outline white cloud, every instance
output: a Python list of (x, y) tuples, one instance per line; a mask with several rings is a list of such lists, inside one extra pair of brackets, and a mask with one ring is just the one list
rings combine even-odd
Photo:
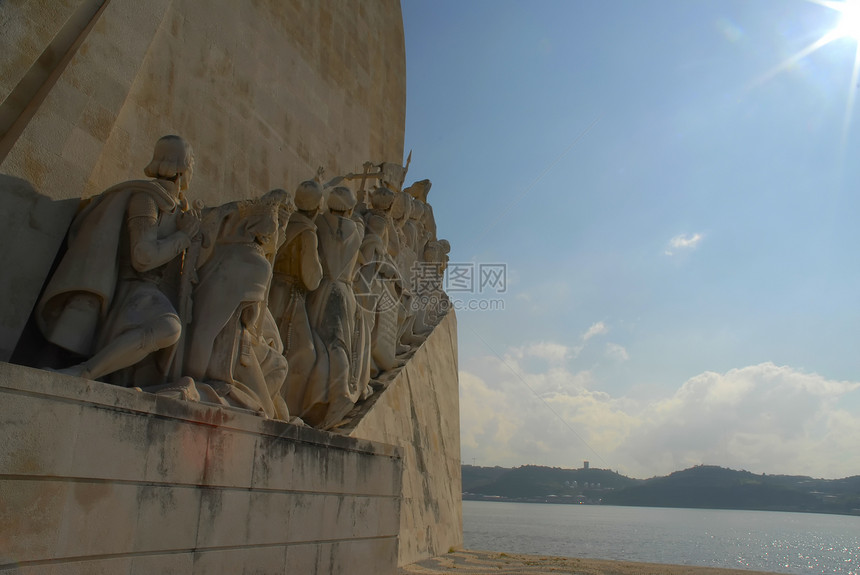
[[(860, 413), (848, 406), (860, 393), (860, 383), (831, 380), (788, 367), (765, 363), (719, 373), (705, 372), (689, 379), (670, 394), (641, 401), (597, 391), (600, 385), (591, 372), (570, 370), (565, 364), (553, 363), (539, 369), (532, 363), (519, 361), (529, 355), (560, 358), (565, 346), (544, 342), (509, 351), (504, 363), (493, 357), (483, 358), (461, 372), (461, 428), (464, 461), (476, 456), (479, 464), (513, 466), (531, 463), (575, 468), (586, 458), (596, 466), (612, 468), (636, 477), (659, 475), (701, 463), (721, 465), (755, 472), (801, 474), (823, 477), (841, 477), (856, 474), (860, 468)], [(620, 356), (623, 347), (612, 348), (606, 347)]]
[[(860, 384), (828, 380), (816, 374), (809, 374), (784, 366), (763, 364), (731, 370), (726, 373), (705, 372), (685, 382), (672, 397), (655, 400), (642, 413), (643, 423), (627, 446), (625, 457), (639, 459), (639, 465), (678, 468), (698, 463), (711, 463), (769, 473), (793, 473), (836, 476), (856, 473), (860, 459), (860, 436), (850, 440), (836, 436), (833, 430), (860, 425), (860, 418), (837, 408), (842, 397), (859, 389)], [(855, 456), (846, 457), (846, 449)], [(650, 452), (645, 461), (641, 454)]]
[(482, 460), (504, 460), (504, 452), (516, 428), (509, 424), (512, 408), (508, 394), (504, 390), (490, 388), (482, 379), (462, 370), (459, 374), (460, 392), (461, 431), (461, 447), (465, 450), (472, 449), (479, 453)]
[(584, 335), (582, 337), (583, 341), (587, 341), (593, 337), (599, 335), (605, 334), (609, 332), (609, 328), (601, 320), (591, 325)]
[(562, 362), (567, 358), (570, 351), (566, 346), (560, 344), (549, 342), (537, 342), (539, 343), (531, 344), (522, 349), (525, 356), (533, 357), (546, 360), (552, 362)]
[(609, 342), (606, 346), (606, 350), (605, 355), (609, 358), (616, 361), (626, 361), (629, 359), (629, 355), (626, 349), (622, 346), (618, 344)]
[(664, 253), (670, 256), (680, 251), (691, 251), (697, 248), (704, 236), (698, 232), (691, 235), (685, 234), (681, 234), (674, 237), (669, 241), (668, 246)]

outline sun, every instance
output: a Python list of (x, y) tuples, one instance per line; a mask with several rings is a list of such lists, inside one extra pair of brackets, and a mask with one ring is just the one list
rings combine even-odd
[(847, 37), (852, 38), (857, 41), (860, 41), (860, 0), (845, 0), (844, 2), (838, 3), (828, 3), (828, 6), (840, 12), (841, 16), (839, 22), (832, 32), (838, 37)]
[(786, 59), (753, 81), (750, 87), (762, 85), (793, 66), (811, 54), (837, 40), (844, 39), (854, 40), (856, 46), (842, 132), (842, 146), (844, 150), (852, 117), (860, 80), (860, 0), (806, 0), (809, 2), (839, 12), (839, 19), (836, 25), (819, 38)]

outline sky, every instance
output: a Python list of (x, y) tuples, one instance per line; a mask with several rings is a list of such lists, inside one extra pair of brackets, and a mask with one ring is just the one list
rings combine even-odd
[(440, 236), (452, 242), (447, 290), (458, 309), (461, 457), (466, 464), (509, 467), (529, 464), (577, 468), (584, 462), (643, 479), (704, 463), (770, 474), (799, 474), (830, 478), (860, 475), (860, 149), (860, 103), (856, 104), (858, 41), (851, 32), (852, 10), (833, 9), (839, 2), (800, 0), (456, 0), (402, 0), (407, 56), (406, 153), (412, 150), (408, 181), (427, 178)]

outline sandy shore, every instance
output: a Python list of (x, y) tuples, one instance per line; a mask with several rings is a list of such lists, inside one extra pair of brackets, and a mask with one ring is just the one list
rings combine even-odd
[(439, 557), (425, 560), (403, 567), (399, 571), (399, 575), (463, 574), (473, 575), (518, 574), (640, 575), (751, 575), (762, 572), (704, 567), (642, 563), (560, 557), (529, 555), (469, 550), (461, 550)]

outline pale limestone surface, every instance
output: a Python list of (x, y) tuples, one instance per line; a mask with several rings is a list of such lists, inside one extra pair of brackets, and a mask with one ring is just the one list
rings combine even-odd
[(284, 573), (391, 574), (395, 572), (401, 486), (401, 449), (262, 419), (240, 410), (192, 404), (99, 383), (0, 362), (0, 399), (4, 438), (0, 448), (0, 572), (26, 575), (52, 573), (178, 573), (189, 574)]
[(0, 21), (0, 51), (4, 56), (0, 61), (0, 102), (4, 101), (32, 68), (44, 67), (44, 63), (39, 61), (45, 46), (49, 45), (59, 34), (76, 11), (83, 9), (93, 2), (86, 0), (29, 0), (5, 2)]
[[(4, 160), (0, 157), (0, 172), (31, 181), (39, 192), (52, 198), (87, 197), (132, 176), (138, 158), (147, 154), (149, 143), (164, 133), (180, 133), (200, 147), (200, 198), (210, 205), (258, 195), (261, 191), (294, 184), (321, 165), (336, 174), (359, 170), (366, 158), (402, 158), (405, 117), (405, 55), (401, 12), (397, 0), (355, 4), (329, 0), (317, 2), (277, 1), (111, 0)], [(63, 16), (49, 8), (55, 3), (32, 0), (23, 3), (5, 2), (0, 6), (4, 40), (27, 36), (47, 42), (53, 30), (62, 26)], [(46, 44), (36, 44), (16, 58), (0, 58), (12, 73), (2, 78), (10, 84), (20, 78)]]
[(403, 451), (403, 500), (401, 509), (399, 565), (404, 565), (429, 557), (446, 553), (450, 549), (462, 546), (462, 523), (456, 316), (449, 312), (350, 435), (400, 446)]
[[(12, 144), (11, 150), (5, 158), (0, 158), (0, 172), (29, 180), (38, 192), (55, 199), (80, 197), (86, 189), (91, 189), (87, 196), (100, 192), (115, 182), (128, 179), (136, 170), (134, 161), (126, 164), (125, 169), (98, 183), (91, 181), (90, 177), (114, 129), (115, 124), (170, 3), (166, 0), (143, 2), (120, 0), (108, 5), (58, 78), (45, 81), (47, 92), (42, 102), (34, 101), (38, 109)], [(39, 27), (44, 22), (59, 22), (51, 8), (53, 2), (35, 0), (25, 3), (34, 7), (26, 26)], [(0, 19), (15, 10), (10, 2), (0, 5)], [(163, 131), (154, 137), (146, 138), (146, 148), (159, 136), (171, 132)], [(7, 139), (15, 135), (3, 134), (3, 148), (8, 147)], [(25, 23), (17, 19), (10, 27), (10, 31)], [(49, 53), (54, 47), (50, 43), (39, 48)], [(93, 2), (80, 2), (78, 8), (82, 9)], [(5, 110), (10, 103), (7, 98), (0, 106)], [(61, 26), (72, 25), (69, 18)]]

